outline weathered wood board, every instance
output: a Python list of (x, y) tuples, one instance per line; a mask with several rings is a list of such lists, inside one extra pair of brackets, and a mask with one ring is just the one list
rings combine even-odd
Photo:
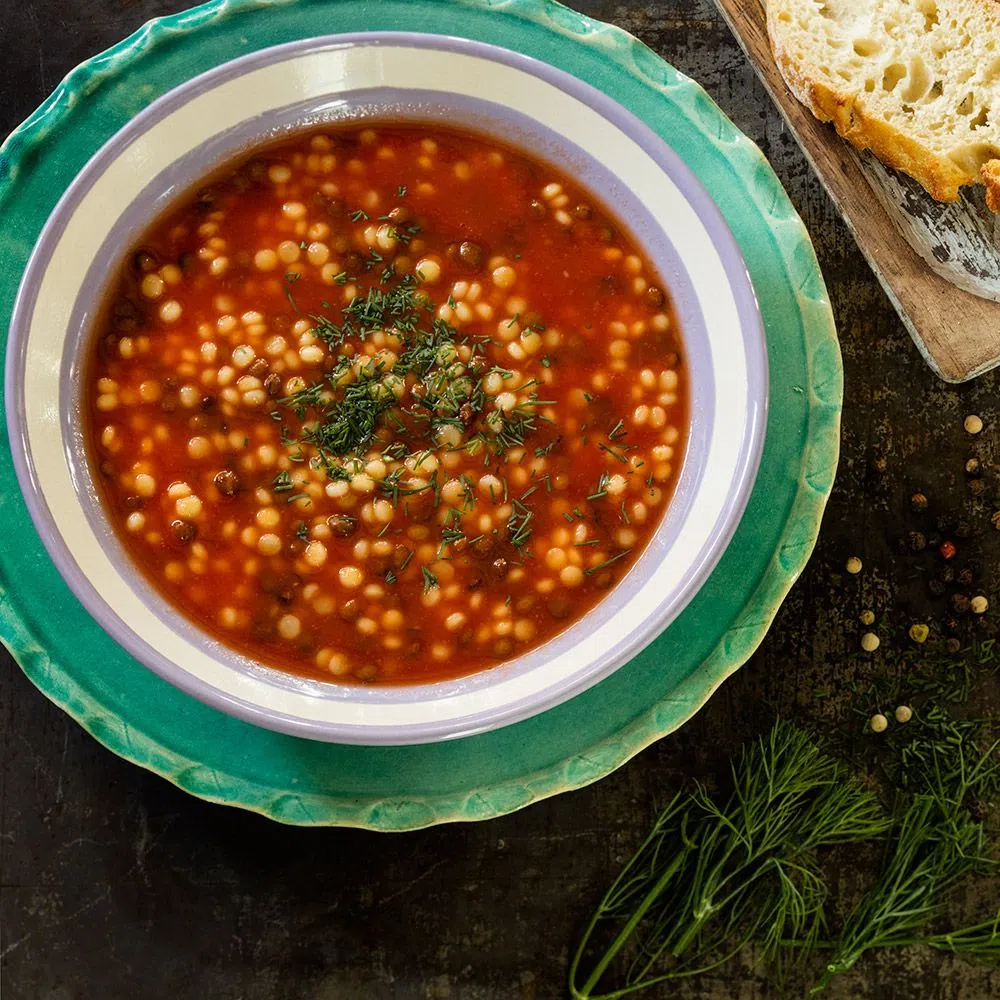
[(986, 209), (980, 191), (967, 194), (957, 203), (943, 206), (930, 198), (916, 182), (883, 166), (870, 153), (860, 153), (838, 136), (832, 126), (816, 120), (787, 88), (771, 56), (761, 0), (715, 0), (720, 9), (806, 155), (840, 211), (920, 351), (937, 374), (948, 382), (964, 382), (1000, 364), (1000, 219)]

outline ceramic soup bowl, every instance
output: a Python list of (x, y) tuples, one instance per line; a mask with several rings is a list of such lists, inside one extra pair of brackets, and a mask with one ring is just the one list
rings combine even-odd
[[(150, 105), (107, 143), (85, 167), (54, 210), (30, 259), (13, 316), (6, 372), (7, 415), (19, 481), (43, 542), (71, 589), (104, 629), (145, 666), (198, 699), (251, 723), (313, 739), (364, 744), (408, 744), (474, 734), (521, 720), (572, 697), (620, 667), (671, 623), (702, 585), (725, 549), (742, 515), (758, 465), (765, 427), (768, 369), (761, 321), (746, 269), (736, 244), (707, 193), (668, 145), (628, 111), (579, 79), (511, 51), (471, 41), (424, 34), (374, 33), (316, 38), (259, 51), (194, 78)], [(458, 680), (398, 687), (343, 685), (298, 677), (263, 666), (227, 648), (175, 611), (132, 565), (101, 507), (85, 453), (81, 376), (90, 330), (118, 263), (150, 221), (213, 169), (252, 146), (306, 126), (369, 118), (449, 124), (496, 136), (569, 173), (607, 205), (639, 243), (671, 292), (681, 328), (690, 396), (688, 447), (669, 508), (649, 546), (620, 584), (590, 613), (550, 641), (500, 666)]]

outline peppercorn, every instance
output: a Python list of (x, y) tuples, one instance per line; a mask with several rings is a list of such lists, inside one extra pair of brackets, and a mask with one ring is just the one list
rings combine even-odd
[(877, 713), (872, 715), (869, 721), (869, 725), (872, 732), (881, 733), (885, 731), (888, 727), (888, 721), (884, 714)]
[(953, 558), (957, 551), (955, 545), (950, 541), (946, 540), (940, 545), (939, 552), (942, 558), (946, 560)]
[(929, 629), (926, 624), (918, 623), (914, 623), (909, 628), (908, 633), (911, 640), (919, 644), (923, 644), (927, 639), (929, 635)]
[(945, 621), (944, 626), (947, 631), (954, 633), (958, 632), (959, 628), (959, 623), (955, 618), (950, 618)]
[(968, 476), (975, 477), (981, 475), (981, 462), (977, 457), (973, 456), (966, 461), (965, 466), (965, 471)]
[(978, 415), (970, 414), (965, 418), (963, 426), (967, 433), (971, 435), (979, 434), (983, 429), (984, 425), (982, 420)]
[(990, 807), (988, 803), (981, 799), (975, 799), (967, 804), (968, 811), (973, 820), (981, 824), (986, 821), (990, 812)]
[(989, 604), (988, 599), (983, 595), (975, 595), (970, 602), (970, 610), (977, 615), (982, 615), (988, 610)]
[(937, 597), (943, 596), (946, 591), (946, 587), (944, 583), (937, 579), (933, 578), (928, 581), (928, 589), (932, 595), (932, 596)]
[(914, 552), (920, 552), (927, 548), (927, 540), (923, 533), (916, 531), (910, 531), (907, 537), (909, 548)]
[(974, 575), (971, 568), (967, 567), (958, 572), (957, 581), (960, 585), (968, 587), (972, 585), (974, 581)]
[(977, 478), (973, 479), (970, 479), (967, 485), (970, 493), (974, 497), (980, 497), (986, 492), (986, 483), (983, 479)]
[(939, 577), (942, 582), (946, 584), (950, 584), (954, 582), (955, 578), (955, 572), (952, 566), (944, 566), (939, 574)]
[(871, 610), (867, 609), (862, 611), (859, 617), (861, 624), (868, 626), (872, 625), (875, 621), (875, 613)]
[(875, 633), (867, 632), (861, 638), (861, 647), (866, 652), (873, 652), (879, 648), (880, 644), (880, 639)]
[(962, 646), (961, 642), (958, 638), (952, 637), (946, 641), (946, 648), (949, 653), (955, 654), (961, 651)]
[(907, 705), (900, 705), (895, 710), (894, 715), (897, 722), (903, 724), (907, 723), (912, 719), (913, 715), (912, 709)]
[(878, 475), (882, 475), (887, 471), (888, 465), (887, 460), (882, 457), (877, 457), (872, 459), (871, 464), (871, 468), (874, 473)]
[(847, 559), (845, 567), (847, 572), (852, 575), (855, 575), (861, 572), (863, 565), (861, 559), (855, 556), (852, 556)]
[(910, 501), (912, 509), (916, 512), (922, 512), (926, 510), (928, 506), (928, 498), (921, 492), (916, 492), (911, 497)]
[(951, 598), (951, 605), (955, 612), (959, 614), (964, 614), (968, 612), (970, 608), (970, 600), (964, 593), (954, 593)]

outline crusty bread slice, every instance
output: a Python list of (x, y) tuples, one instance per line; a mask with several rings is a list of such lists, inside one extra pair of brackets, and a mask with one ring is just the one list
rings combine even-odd
[(884, 162), (914, 177), (939, 201), (954, 201), (963, 184), (985, 183), (989, 208), (1000, 213), (1000, 0), (765, 0), (768, 34), (777, 65), (793, 93), (821, 120), (832, 121), (840, 134), (861, 149), (870, 149)]

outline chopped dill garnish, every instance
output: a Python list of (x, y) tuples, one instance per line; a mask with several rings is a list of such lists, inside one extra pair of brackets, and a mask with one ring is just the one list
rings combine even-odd
[(358, 209), (351, 213), (350, 218), (352, 222), (367, 221), (370, 217), (363, 209)]
[(607, 485), (610, 478), (607, 471), (602, 471), (599, 478), (596, 491), (592, 494), (585, 497), (588, 501), (602, 498), (607, 496)]
[(519, 499), (515, 499), (512, 503), (513, 510), (507, 522), (507, 528), (511, 542), (522, 556), (532, 535), (534, 512)]
[(601, 442), (598, 443), (598, 448), (606, 452), (623, 464), (628, 464), (628, 459), (625, 455), (606, 445)]
[(438, 577), (424, 564), (421, 568), (423, 579), (423, 591), (426, 595), (431, 589), (439, 587)]
[(585, 575), (589, 576), (593, 575), (631, 553), (632, 549), (625, 549), (594, 567), (589, 568), (585, 571)]

